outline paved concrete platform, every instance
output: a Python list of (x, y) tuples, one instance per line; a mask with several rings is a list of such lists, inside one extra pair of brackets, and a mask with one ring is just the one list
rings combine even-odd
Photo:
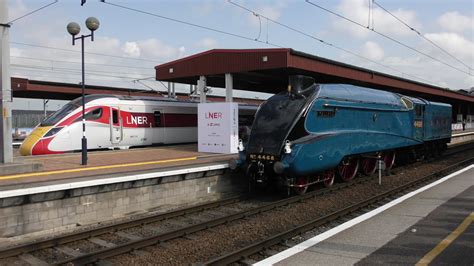
[(84, 166), (80, 165), (81, 159), (81, 153), (72, 153), (57, 155), (33, 156), (21, 157), (22, 162), (33, 164), (43, 164), (43, 170), (27, 174), (0, 175), (0, 191), (20, 186), (23, 187), (29, 184), (36, 184), (46, 182), (70, 181), (75, 179), (96, 178), (99, 176), (113, 176), (123, 173), (142, 171), (158, 171), (163, 168), (175, 167), (190, 167), (198, 165), (220, 162), (228, 162), (234, 155), (229, 155), (202, 153), (197, 152), (197, 144), (190, 144), (186, 145), (166, 146), (141, 148), (126, 150), (118, 150), (96, 151), (88, 153), (88, 165)]
[[(342, 225), (333, 229), (335, 235), (318, 236), (299, 245), (260, 262), (256, 265), (355, 265), (385, 265), (389, 264), (406, 265), (430, 263), (434, 265), (474, 265), (474, 164), (463, 172), (455, 175), (443, 182), (411, 197), (407, 199), (360, 223), (354, 222), (352, 227)], [(461, 224), (465, 226), (464, 231), (459, 229)]]
[(17, 160), (16, 161), (12, 163), (0, 164), (0, 176), (7, 175), (26, 173), (41, 171), (43, 170), (43, 164), (34, 162), (27, 162), (27, 163)]

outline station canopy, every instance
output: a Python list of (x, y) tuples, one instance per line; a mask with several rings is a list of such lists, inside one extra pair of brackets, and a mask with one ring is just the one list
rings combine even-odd
[(344, 83), (386, 90), (436, 101), (474, 103), (474, 96), (462, 94), (455, 91), (387, 74), (331, 60), (286, 48), (273, 48), (271, 49), (214, 49), (156, 66), (156, 80), (190, 84), (195, 84), (200, 76), (206, 76), (207, 86), (220, 87), (225, 87), (225, 74), (230, 73), (233, 77), (233, 89), (261, 92), (276, 93), (285, 90), (288, 83), (288, 75), (305, 75), (314, 77), (317, 83)]
[[(13, 97), (18, 98), (52, 99), (61, 100), (72, 100), (82, 96), (82, 86), (79, 84), (64, 83), (48, 81), (30, 80), (29, 79), (12, 77), (11, 82)], [(85, 90), (85, 95), (94, 94), (111, 94), (118, 95), (141, 96), (162, 96), (152, 91), (139, 91), (126, 88), (109, 87), (103, 86), (86, 85)]]

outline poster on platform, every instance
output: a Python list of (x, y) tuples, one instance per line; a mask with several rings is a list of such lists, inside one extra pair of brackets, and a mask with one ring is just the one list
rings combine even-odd
[(237, 153), (238, 137), (238, 104), (227, 102), (225, 103), (202, 103), (198, 104), (198, 152), (221, 153)]

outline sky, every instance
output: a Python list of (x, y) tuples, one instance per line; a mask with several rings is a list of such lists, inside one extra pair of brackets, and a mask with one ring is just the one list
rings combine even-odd
[[(10, 31), (11, 76), (40, 80), (80, 83), (80, 45), (72, 46), (71, 37), (66, 30), (66, 25), (73, 21), (79, 23), (83, 34), (90, 33), (85, 26), (86, 17), (95, 16), (100, 20), (100, 27), (95, 33), (95, 41), (86, 40), (86, 84), (126, 87), (142, 90), (166, 90), (163, 84), (154, 80), (154, 66), (170, 61), (214, 48), (261, 48), (286, 47), (338, 61), (454, 90), (474, 88), (474, 0), (421, 0), (417, 1), (401, 0), (313, 0), (309, 2), (302, 0), (236, 0), (164, 1), (140, 0), (128, 1), (106, 0), (104, 4), (98, 0), (88, 0), (82, 7), (79, 0), (60, 0), (55, 3), (35, 13), (13, 22)], [(54, 2), (50, 0), (7, 0), (9, 11), (9, 22), (29, 12)], [(41, 109), (43, 102), (15, 99), (13, 109)], [(358, 26), (315, 6), (323, 7), (362, 25)], [(234, 96), (243, 96), (265, 98), (269, 95), (238, 92)], [(48, 105), (48, 109), (54, 110), (61, 106), (62, 102), (52, 101)], [(399, 42), (395, 42), (374, 33), (370, 28)], [(394, 18), (389, 12), (415, 30), (418, 34)], [(223, 95), (223, 90), (213, 88), (212, 93)], [(178, 87), (178, 90), (187, 91), (188, 87)]]

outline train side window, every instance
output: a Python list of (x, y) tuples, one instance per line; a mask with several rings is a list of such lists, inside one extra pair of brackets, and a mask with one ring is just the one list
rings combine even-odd
[(119, 122), (118, 115), (118, 110), (114, 109), (113, 108), (112, 115), (112, 120), (113, 124), (117, 124)]
[(161, 125), (161, 112), (159, 111), (155, 111), (154, 114), (155, 122), (155, 126), (157, 127)]
[(102, 108), (97, 108), (89, 112), (85, 115), (85, 119), (88, 120), (96, 120), (100, 118), (101, 118), (102, 114)]

